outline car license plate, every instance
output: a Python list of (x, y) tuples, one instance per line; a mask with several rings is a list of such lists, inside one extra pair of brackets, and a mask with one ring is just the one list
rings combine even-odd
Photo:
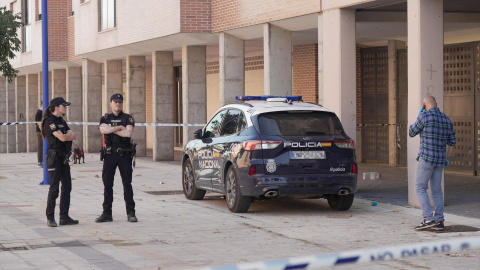
[(325, 159), (325, 151), (290, 151), (290, 159)]

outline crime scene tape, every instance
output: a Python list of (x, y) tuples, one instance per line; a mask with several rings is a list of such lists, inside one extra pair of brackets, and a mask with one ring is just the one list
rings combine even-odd
[[(185, 124), (165, 123), (135, 123), (135, 126), (203, 126), (206, 124)], [(0, 122), (0, 126), (18, 125), (25, 124), (32, 124), (41, 123), (39, 122), (8, 122), (4, 123)], [(67, 124), (72, 125), (94, 125), (98, 126), (100, 122), (67, 122)]]
[(354, 250), (338, 253), (331, 253), (325, 254), (291, 258), (273, 261), (246, 263), (242, 264), (218, 267), (201, 268), (196, 270), (263, 270), (274, 269), (278, 270), (297, 269), (316, 269), (341, 265), (352, 264), (361, 264), (388, 260), (405, 259), (409, 257), (415, 257), (423, 255), (440, 254), (449, 253), (457, 251), (462, 251), (466, 249), (473, 249), (480, 248), (480, 236), (474, 237), (423, 243), (418, 243), (406, 245), (359, 250)]
[(401, 124), (357, 124), (356, 126), (358, 127), (367, 126), (401, 126)]

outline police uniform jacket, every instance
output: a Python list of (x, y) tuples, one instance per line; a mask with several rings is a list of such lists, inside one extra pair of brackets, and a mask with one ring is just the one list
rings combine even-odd
[(47, 139), (48, 148), (64, 154), (67, 152), (67, 146), (66, 142), (63, 142), (53, 135), (53, 132), (60, 130), (65, 135), (70, 129), (62, 116), (58, 117), (54, 115), (48, 115), (45, 120), (44, 127), (46, 141)]
[[(118, 126), (123, 125), (121, 126), (127, 127), (128, 124), (134, 126), (134, 118), (130, 115), (122, 112), (121, 111), (117, 117), (112, 113), (107, 114), (100, 119), (100, 125), (105, 123), (111, 126)], [(131, 142), (129, 137), (122, 137), (113, 133), (108, 134), (104, 134), (105, 141), (106, 147), (121, 148), (131, 148), (130, 142)]]

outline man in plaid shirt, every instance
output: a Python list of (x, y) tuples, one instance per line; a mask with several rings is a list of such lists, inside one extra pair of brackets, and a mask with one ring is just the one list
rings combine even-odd
[[(433, 96), (426, 96), (423, 102), (423, 106), (416, 121), (409, 129), (409, 136), (413, 137), (420, 134), (420, 150), (417, 158), (418, 164), (416, 169), (415, 186), (416, 193), (422, 209), (424, 218), (420, 225), (415, 227), (416, 231), (432, 227), (438, 230), (444, 230), (444, 213), (443, 194), (441, 184), (444, 167), (448, 166), (447, 153), (450, 154), (456, 142), (452, 122), (447, 116), (440, 111)], [(435, 211), (434, 214), (432, 209), (427, 191), (429, 180), (431, 188)]]

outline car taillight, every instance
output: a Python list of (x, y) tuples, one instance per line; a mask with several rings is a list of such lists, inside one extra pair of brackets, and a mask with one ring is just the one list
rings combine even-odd
[(343, 140), (341, 141), (334, 141), (334, 143), (337, 147), (347, 149), (356, 149), (355, 144), (356, 143), (352, 140)]
[(252, 165), (249, 170), (249, 176), (253, 176), (251, 175), (255, 174), (255, 165)]
[(273, 149), (275, 148), (283, 142), (279, 141), (266, 141), (254, 140), (256, 141), (250, 140), (252, 141), (244, 141), (243, 144), (243, 148), (247, 151), (259, 150), (264, 149)]
[(352, 165), (352, 173), (357, 174), (357, 167), (355, 163), (353, 164)]

